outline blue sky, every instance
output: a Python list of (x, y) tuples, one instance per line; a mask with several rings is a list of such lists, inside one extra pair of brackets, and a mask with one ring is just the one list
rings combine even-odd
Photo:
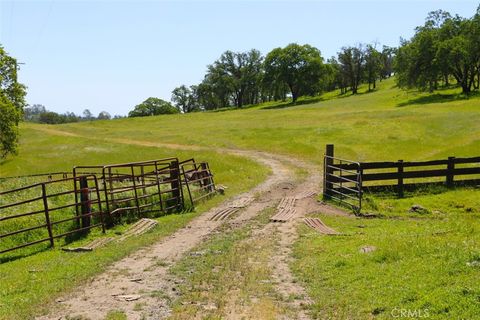
[(255, 48), (265, 54), (274, 48), (294, 42), (301, 44), (307, 43), (319, 48), (324, 58), (335, 55), (342, 46), (374, 42), (397, 47), (400, 37), (410, 38), (415, 27), (422, 24), (428, 12), (439, 8), (467, 17), (473, 16), (479, 2), (473, 1), (232, 1), (58, 1), (0, 1), (0, 44), (22, 63), (19, 80), (28, 86), (28, 104), (41, 103), (51, 110), (59, 112), (72, 111), (79, 114), (88, 107), (95, 115), (104, 109), (112, 114), (125, 114), (137, 104), (151, 96), (169, 100), (173, 89), (182, 84), (190, 85), (200, 83), (208, 66), (226, 50), (243, 51)]

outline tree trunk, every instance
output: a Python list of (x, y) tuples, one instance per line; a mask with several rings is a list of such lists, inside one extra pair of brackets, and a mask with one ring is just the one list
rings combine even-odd
[(290, 89), (292, 96), (292, 102), (295, 103), (297, 101), (298, 97), (298, 90), (296, 90), (293, 84), (288, 84), (288, 86)]
[(297, 101), (298, 97), (298, 93), (296, 91), (292, 91), (292, 102), (295, 103)]
[(357, 94), (358, 90), (358, 89), (356, 85), (352, 85), (351, 90), (352, 90), (352, 94)]
[(463, 81), (461, 85), (462, 89), (462, 93), (466, 94), (468, 95), (471, 91), (471, 87), (468, 83), (468, 81)]
[(480, 87), (480, 66), (478, 66), (477, 69), (477, 80), (475, 89), (479, 89)]

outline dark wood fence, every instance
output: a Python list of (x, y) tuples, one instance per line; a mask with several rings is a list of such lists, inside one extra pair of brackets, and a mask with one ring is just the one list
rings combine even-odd
[(373, 192), (379, 190), (393, 190), (399, 197), (403, 197), (405, 190), (416, 188), (423, 185), (441, 184), (449, 187), (453, 187), (459, 185), (480, 185), (480, 157), (459, 158), (455, 157), (448, 157), (447, 159), (423, 161), (408, 161), (400, 160), (393, 162), (365, 162), (341, 161), (334, 157), (334, 150), (333, 145), (328, 145), (325, 159), (332, 159), (327, 161), (324, 168), (325, 182), (325, 186), (332, 186), (329, 188), (324, 188), (324, 196), (331, 197), (332, 193), (339, 192), (343, 194), (348, 194), (350, 190), (341, 187), (340, 183), (351, 180), (361, 181), (359, 198), (366, 189)]

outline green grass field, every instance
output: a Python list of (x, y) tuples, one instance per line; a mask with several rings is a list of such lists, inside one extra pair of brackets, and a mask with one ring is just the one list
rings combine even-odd
[[(54, 126), (45, 126), (25, 123), (21, 125), (20, 154), (0, 163), (0, 176), (6, 176), (68, 170), (74, 165), (103, 164), (177, 156), (183, 159), (192, 157), (210, 162), (216, 182), (228, 186), (228, 196), (250, 188), (266, 177), (267, 170), (251, 160), (215, 152), (215, 148), (235, 148), (261, 150), (291, 156), (314, 163), (320, 171), (325, 144), (334, 143), (337, 156), (360, 161), (379, 161), (444, 159), (448, 156), (464, 157), (480, 155), (480, 99), (478, 95), (467, 98), (461, 96), (458, 89), (449, 89), (433, 95), (395, 88), (394, 79), (379, 83), (378, 91), (351, 96), (339, 96), (336, 92), (302, 100), (295, 106), (286, 103), (270, 103), (238, 110), (78, 123)], [(380, 214), (384, 218), (367, 220), (322, 216), (327, 223), (351, 236), (329, 238), (320, 236), (303, 227), (299, 228), (302, 236), (296, 246), (293, 268), (315, 301), (309, 310), (319, 318), (388, 318), (393, 307), (427, 310), (436, 318), (469, 318), (480, 313), (480, 294), (478, 290), (480, 245), (478, 235), (480, 189), (457, 189), (423, 195), (419, 194), (400, 200), (369, 195), (365, 208), (370, 212)], [(98, 273), (106, 264), (147, 243), (140, 240), (114, 254), (106, 248), (92, 256), (80, 254), (78, 263), (56, 249), (0, 265), (1, 292), (0, 319), (10, 319), (20, 307), (23, 317), (31, 316), (47, 296), (50, 300), (94, 273), (79, 269), (76, 265), (95, 266)], [(166, 217), (165, 230), (150, 236), (156, 239), (169, 233), (205, 208), (221, 201), (226, 197), (217, 197), (192, 214)], [(162, 147), (162, 143), (206, 147), (201, 150), (175, 150)], [(55, 273), (66, 258), (72, 265), (58, 276), (61, 284), (54, 287)], [(412, 214), (407, 211), (415, 203), (429, 209), (425, 215)], [(362, 244), (376, 246), (377, 250), (369, 254), (357, 253)], [(44, 273), (29, 272), (33, 264)], [(60, 135), (51, 129), (65, 132), (72, 135)], [(41, 289), (47, 282), (49, 288)]]
[[(293, 269), (307, 288), (314, 302), (310, 309), (315, 319), (395, 319), (403, 309), (418, 314), (411, 318), (419, 318), (419, 314), (428, 319), (476, 319), (480, 313), (480, 286), (479, 213), (465, 214), (448, 211), (448, 214), (432, 214), (429, 218), (363, 219), (356, 219), (318, 215), (326, 224), (345, 234), (340, 236), (323, 236), (302, 225), (299, 230), (301, 237), (295, 247)], [(366, 247), (373, 247), (374, 251), (365, 253), (360, 250)], [(447, 206), (430, 207), (435, 210)], [(459, 205), (463, 200), (457, 200)]]
[[(334, 143), (338, 156), (364, 161), (387, 160), (418, 160), (444, 158), (451, 155), (459, 156), (477, 156), (480, 149), (480, 115), (478, 111), (479, 97), (453, 99), (449, 97), (460, 90), (450, 89), (435, 95), (403, 91), (395, 87), (395, 82), (391, 79), (380, 83), (377, 91), (356, 96), (337, 96), (332, 93), (325, 94), (318, 102), (293, 106), (280, 104), (274, 109), (268, 104), (236, 111), (197, 113), (191, 114), (91, 122), (55, 126), (55, 128), (100, 141), (107, 139), (128, 139), (140, 141), (198, 145), (209, 147), (230, 147), (261, 150), (290, 155), (320, 163), (326, 143)], [(11, 162), (4, 165), (5, 174), (19, 170)], [(110, 152), (106, 150), (91, 150), (92, 155)], [(37, 125), (24, 125), (27, 130), (35, 130)], [(17, 159), (16, 166), (23, 165)], [(65, 137), (56, 137), (62, 142)], [(65, 146), (60, 143), (59, 150)]]

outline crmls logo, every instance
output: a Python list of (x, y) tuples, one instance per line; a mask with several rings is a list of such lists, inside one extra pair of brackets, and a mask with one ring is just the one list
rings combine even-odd
[(429, 310), (427, 309), (419, 310), (403, 309), (399, 308), (396, 308), (392, 309), (391, 314), (393, 318), (428, 318), (430, 317)]

